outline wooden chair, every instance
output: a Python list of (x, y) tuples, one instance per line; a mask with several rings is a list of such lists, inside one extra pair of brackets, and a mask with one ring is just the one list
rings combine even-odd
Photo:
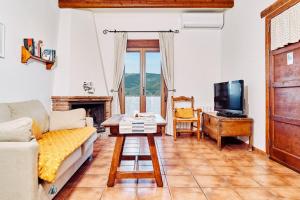
[[(194, 97), (186, 97), (182, 96), (178, 97), (173, 97), (172, 95), (172, 101), (173, 121), (173, 126), (174, 140), (176, 140), (177, 136), (177, 134), (186, 133), (196, 133), (198, 141), (200, 140), (200, 133), (201, 115), (202, 109), (195, 109), (194, 106)], [(176, 109), (179, 108), (192, 108), (194, 116), (191, 118), (180, 118), (176, 117)], [(175, 104), (179, 104), (180, 103), (186, 104), (184, 107), (180, 106), (176, 107), (178, 106)], [(187, 105), (190, 104), (190, 106)], [(181, 126), (183, 127), (178, 127)]]

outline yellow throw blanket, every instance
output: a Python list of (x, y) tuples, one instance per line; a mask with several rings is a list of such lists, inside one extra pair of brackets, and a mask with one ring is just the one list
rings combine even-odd
[(95, 128), (89, 127), (85, 127), (85, 128), (66, 130), (53, 131), (43, 134), (42, 139), (38, 140), (39, 146), (39, 161), (38, 165), (39, 171), (39, 178), (40, 178), (46, 181), (51, 182), (55, 181), (57, 172), (63, 161), (79, 147), (96, 131)]

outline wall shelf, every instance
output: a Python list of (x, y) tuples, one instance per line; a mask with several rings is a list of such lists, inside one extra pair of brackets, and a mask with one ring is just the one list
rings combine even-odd
[(32, 55), (24, 46), (22, 46), (21, 51), (21, 62), (27, 64), (28, 62), (28, 60), (32, 59), (39, 62), (44, 63), (46, 65), (46, 69), (48, 70), (52, 70), (51, 69), (55, 62), (53, 61), (48, 60), (44, 59), (43, 59), (40, 57)]

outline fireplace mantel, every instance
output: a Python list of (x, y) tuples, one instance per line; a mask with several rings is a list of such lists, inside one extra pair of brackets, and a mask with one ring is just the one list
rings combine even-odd
[(79, 103), (83, 102), (81, 103), (103, 102), (105, 106), (105, 119), (109, 119), (107, 118), (111, 117), (112, 111), (112, 105), (111, 107), (112, 101), (112, 97), (110, 96), (53, 96), (51, 97), (52, 101), (52, 110), (55, 111), (66, 111), (71, 109), (72, 103), (78, 102)]

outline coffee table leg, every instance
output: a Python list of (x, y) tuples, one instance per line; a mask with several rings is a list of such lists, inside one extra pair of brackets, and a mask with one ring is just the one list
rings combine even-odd
[(111, 166), (108, 179), (107, 186), (109, 187), (113, 187), (115, 182), (117, 172), (117, 168), (118, 168), (121, 157), (122, 152), (123, 144), (125, 137), (121, 135), (122, 136), (117, 136), (115, 145), (114, 149), (113, 158), (112, 156)]
[(120, 167), (123, 153), (125, 141), (126, 139), (126, 137), (124, 137), (122, 144), (122, 146), (120, 154), (119, 162), (118, 166)]
[(153, 134), (147, 134), (148, 143), (149, 145), (150, 153), (152, 160), (152, 161), (154, 172), (155, 179), (158, 187), (163, 187), (163, 184), (161, 175), (160, 168), (158, 160), (157, 152), (156, 149), (155, 142)]

